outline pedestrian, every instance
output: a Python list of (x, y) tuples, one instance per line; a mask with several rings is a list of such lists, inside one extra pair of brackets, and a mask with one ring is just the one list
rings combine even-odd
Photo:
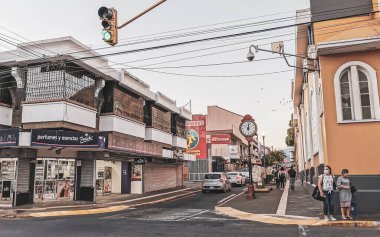
[(288, 171), (288, 173), (290, 181), (290, 186), (292, 191), (294, 191), (295, 182), (296, 174), (297, 174), (295, 170), (294, 171), (293, 167), (292, 165)]
[(330, 220), (335, 221), (334, 214), (334, 178), (332, 174), (332, 170), (330, 166), (326, 165), (324, 167), (324, 174), (323, 174), (319, 176), (318, 185), (321, 197), (324, 197), (323, 204), (324, 220)]
[(277, 189), (279, 189), (279, 180), (278, 176), (279, 172), (279, 168), (277, 167), (276, 166), (274, 173), (275, 180)]
[(281, 167), (279, 172), (278, 175), (279, 182), (281, 190), (284, 190), (286, 177), (286, 171), (285, 173), (284, 167)]
[(349, 179), (348, 176), (349, 171), (347, 169), (343, 169), (341, 174), (342, 174), (337, 180), (337, 186), (339, 190), (340, 205), (341, 209), (342, 219), (344, 220), (349, 219), (353, 219), (350, 212), (352, 199), (351, 184)]

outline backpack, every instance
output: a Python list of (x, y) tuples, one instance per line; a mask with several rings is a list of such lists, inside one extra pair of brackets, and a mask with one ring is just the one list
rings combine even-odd
[(285, 173), (283, 172), (281, 172), (279, 176), (280, 179), (284, 179), (285, 177)]
[(320, 193), (318, 186), (318, 184), (314, 189), (312, 195), (312, 196), (315, 200), (322, 201), (324, 200), (324, 197), (321, 196)]

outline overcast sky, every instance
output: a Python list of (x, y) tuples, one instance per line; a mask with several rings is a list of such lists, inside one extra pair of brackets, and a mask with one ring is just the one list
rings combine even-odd
[[(164, 74), (140, 69), (129, 69), (128, 71), (148, 83), (153, 91), (160, 91), (176, 101), (179, 107), (192, 99), (192, 112), (206, 114), (208, 105), (216, 105), (240, 114), (250, 114), (256, 119), (260, 134), (266, 132), (266, 145), (273, 144), (275, 148), (282, 148), (286, 146), (284, 142), (292, 110), (291, 97), (291, 81), (294, 74), (282, 58), (245, 63), (249, 45), (254, 44), (270, 50), (270, 42), (284, 40), (286, 52), (294, 53), (294, 27), (279, 31), (272, 31), (216, 41), (212, 41), (139, 53), (109, 57), (110, 62), (118, 68), (127, 67), (144, 67)], [(102, 53), (141, 48), (177, 42), (269, 28), (275, 26), (291, 24), (295, 22), (294, 18), (296, 10), (308, 8), (309, 0), (169, 0), (154, 10), (119, 31), (119, 47), (110, 47), (102, 41), (100, 21), (96, 13), (100, 6), (115, 7), (118, 11), (119, 25), (157, 2), (156, 0), (111, 0), (107, 1), (91, 0), (36, 0), (32, 1), (10, 0), (2, 0), (2, 14), (0, 14), (0, 25), (31, 40), (71, 36)], [(258, 52), (255, 59), (263, 59), (277, 57), (272, 53)], [(172, 75), (163, 73), (212, 76), (230, 76), (225, 78)], [(0, 33), (25, 41), (6, 30), (0, 28)], [(243, 77), (235, 76), (257, 74), (286, 71), (285, 72), (266, 75)], [(157, 37), (174, 36), (178, 37), (174, 39), (157, 40)], [(262, 24), (264, 20), (279, 19), (276, 23)], [(0, 50), (6, 50), (7, 45), (0, 41)], [(191, 28), (190, 29), (166, 33), (162, 32), (177, 30)], [(156, 41), (141, 42), (154, 37)], [(195, 65), (208, 65), (200, 67), (182, 67)], [(184, 36), (185, 32), (193, 34)], [(177, 53), (173, 56), (163, 56)], [(295, 60), (290, 58), (291, 63)], [(214, 31), (218, 28), (219, 32)]]

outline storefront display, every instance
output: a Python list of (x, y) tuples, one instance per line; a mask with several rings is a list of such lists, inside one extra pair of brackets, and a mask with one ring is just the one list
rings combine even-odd
[(17, 168), (17, 158), (1, 158), (0, 161), (0, 200), (11, 200), (11, 195), (12, 193), (15, 189), (16, 182)]
[[(96, 187), (96, 193), (97, 195), (101, 195), (110, 194), (112, 191), (112, 176), (113, 168), (109, 166), (103, 166), (104, 164), (100, 165), (97, 165)], [(111, 164), (113, 163), (108, 163)]]
[(34, 194), (35, 199), (49, 200), (66, 199), (72, 199), (74, 194), (75, 174), (75, 159), (45, 159), (39, 158), (36, 163), (35, 182), (35, 196)]

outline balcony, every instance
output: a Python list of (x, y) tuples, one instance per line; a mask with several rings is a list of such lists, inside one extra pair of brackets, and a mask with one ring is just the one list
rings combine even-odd
[(187, 140), (184, 138), (177, 136), (173, 136), (172, 143), (172, 145), (173, 147), (186, 148), (187, 144)]
[(173, 151), (171, 150), (166, 149), (162, 149), (162, 157), (167, 158), (168, 158), (172, 159), (173, 157)]
[(165, 144), (172, 145), (173, 140), (172, 136), (173, 137), (171, 133), (169, 133), (159, 130), (155, 128), (146, 128), (145, 131), (145, 140), (150, 141), (156, 141)]
[(83, 106), (78, 105), (67, 101), (57, 101), (55, 102), (29, 103), (22, 105), (23, 112), (22, 115), (22, 123), (35, 123), (58, 122), (67, 122), (73, 124), (87, 127), (95, 129), (96, 127), (96, 111)]
[(117, 132), (145, 139), (145, 124), (139, 123), (135, 121), (124, 118), (114, 115), (101, 115), (100, 117), (99, 130), (101, 132)]
[(10, 107), (8, 107), (0, 105), (0, 125), (11, 126), (12, 124), (12, 117), (13, 109)]

